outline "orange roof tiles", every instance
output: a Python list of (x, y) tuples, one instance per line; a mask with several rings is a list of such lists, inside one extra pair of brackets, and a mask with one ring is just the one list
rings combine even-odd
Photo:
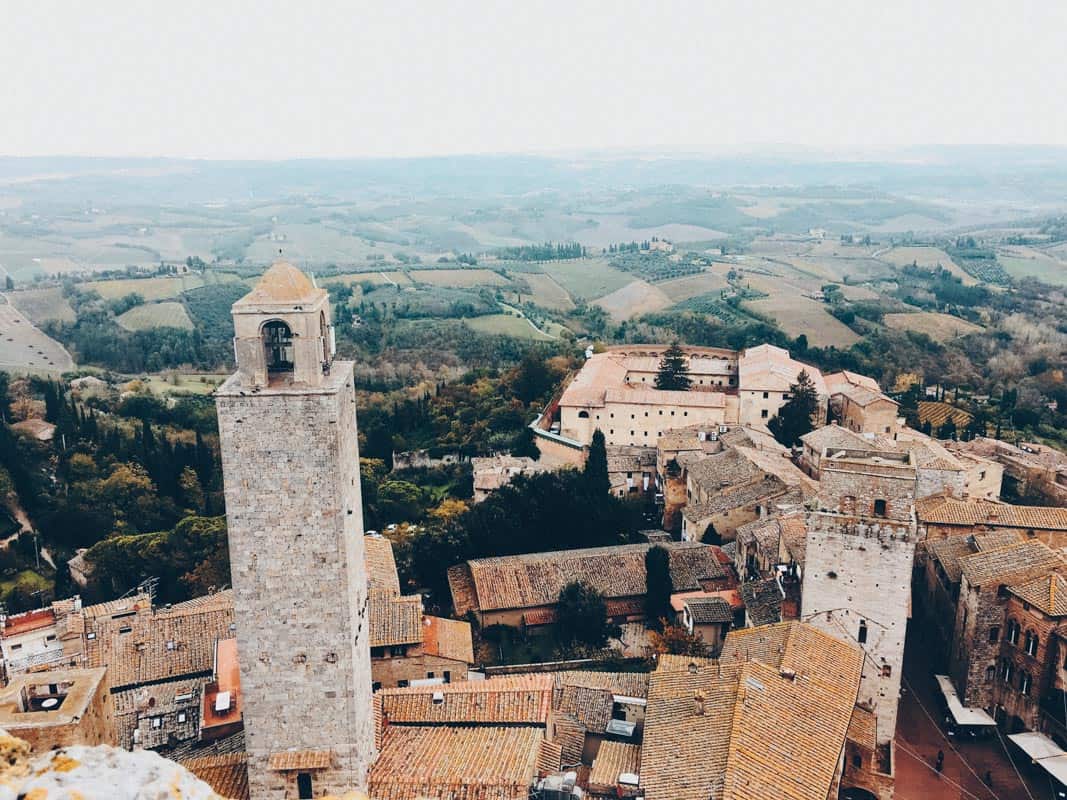
[(49, 627), (56, 623), (56, 616), (51, 608), (43, 608), (5, 617), (1, 636), (9, 638), (36, 630)]
[(1009, 586), (1009, 590), (1022, 600), (1031, 604), (1047, 615), (1059, 617), (1067, 615), (1067, 581), (1060, 574), (1051, 574), (1020, 584)]
[(290, 263), (278, 260), (261, 277), (251, 292), (239, 300), (234, 304), (239, 306), (277, 303), (290, 304), (296, 302), (313, 300), (325, 294), (325, 290), (316, 287), (304, 273)]
[(400, 589), (392, 542), (383, 536), (363, 536), (364, 549), (369, 588), (371, 592), (379, 591), (399, 595)]
[[(548, 675), (518, 675), (475, 681), (464, 681), (445, 684), (380, 690), (383, 720), (387, 725), (445, 723), (468, 724), (509, 724), (543, 725), (547, 723), (552, 701), (552, 678)], [(439, 702), (434, 701), (434, 694), (443, 696)]]
[(1031, 529), (1067, 530), (1067, 508), (1039, 506), (1019, 506), (982, 499), (961, 500), (943, 495), (937, 495), (916, 501), (916, 514), (921, 523), (964, 526), (977, 525)]
[(865, 748), (872, 751), (876, 748), (877, 734), (877, 717), (873, 712), (857, 706), (853, 709), (852, 717), (847, 730), (846, 738)]
[(620, 774), (625, 773), (637, 774), (639, 770), (641, 751), (640, 746), (612, 741), (606, 741), (601, 744), (593, 764), (589, 779), (591, 790), (595, 787), (603, 791), (609, 791), (617, 785)]
[(999, 583), (1011, 583), (1036, 577), (1064, 566), (1063, 555), (1039, 541), (1025, 541), (1018, 544), (965, 556), (959, 559), (960, 567), (970, 586), (980, 586), (991, 581)]
[(471, 625), (467, 622), (426, 615), (423, 619), (423, 651), (427, 654), (471, 664), (474, 660)]
[(200, 779), (209, 784), (218, 796), (230, 800), (249, 800), (249, 793), (247, 767), (247, 753), (241, 752), (191, 759), (181, 763), (182, 765)]
[(271, 754), (268, 761), (268, 769), (276, 771), (291, 771), (313, 769), (323, 769), (331, 767), (336, 759), (332, 750), (297, 750), (276, 752)]
[(417, 800), (446, 797), (458, 800), (528, 800), (530, 786), (542, 759), (543, 730), (530, 727), (418, 727), (394, 726), (385, 731), (380, 755), (371, 769), (369, 780), (370, 795), (377, 800)]

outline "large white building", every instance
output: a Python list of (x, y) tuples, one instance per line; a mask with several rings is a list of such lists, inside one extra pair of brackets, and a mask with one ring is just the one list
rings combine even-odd
[(794, 360), (785, 349), (766, 344), (740, 351), (700, 347), (682, 347), (688, 359), (692, 388), (687, 391), (668, 391), (655, 389), (655, 380), (666, 345), (637, 345), (613, 347), (590, 357), (580, 371), (568, 382), (557, 402), (550, 405), (535, 428), (540, 449), (578, 451), (588, 445), (596, 428), (602, 431), (608, 445), (653, 446), (664, 431), (696, 425), (719, 426), (749, 425), (763, 428), (787, 400), (790, 388), (802, 371), (808, 372), (820, 398), (818, 424), (823, 424), (829, 399), (827, 383), (818, 369)]

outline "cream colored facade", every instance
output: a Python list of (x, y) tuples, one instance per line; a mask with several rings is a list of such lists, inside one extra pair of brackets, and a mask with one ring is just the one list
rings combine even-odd
[(540, 434), (550, 432), (580, 447), (588, 445), (595, 430), (601, 429), (608, 445), (653, 446), (664, 431), (682, 427), (736, 425), (765, 427), (787, 400), (790, 386), (802, 371), (809, 373), (820, 398), (817, 424), (823, 424), (829, 396), (820, 371), (792, 359), (787, 351), (766, 344), (740, 352), (720, 349), (693, 347), (682, 348), (688, 358), (692, 388), (687, 391), (663, 391), (653, 387), (666, 345), (620, 346), (592, 356), (566, 387), (557, 404), (550, 406), (534, 431)]

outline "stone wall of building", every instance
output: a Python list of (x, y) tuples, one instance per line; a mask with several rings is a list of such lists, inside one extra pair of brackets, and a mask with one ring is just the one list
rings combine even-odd
[[(570, 407), (561, 407), (561, 431), (564, 435), (585, 443), (590, 441), (594, 431), (598, 428), (602, 431), (607, 445), (655, 446), (657, 438), (664, 431), (692, 425), (706, 425), (710, 428), (736, 421), (727, 418), (725, 406), (711, 407), (685, 404), (684, 400), (690, 393), (678, 392), (679, 402), (672, 404), (649, 404), (629, 402), (605, 402), (604, 407), (587, 410)], [(583, 412), (588, 417), (580, 417)]]
[(881, 520), (866, 520), (834, 514), (813, 513), (809, 516), (805, 566), (803, 578), (801, 619), (835, 637), (854, 643), (866, 652), (863, 668), (858, 703), (870, 709), (876, 714), (879, 744), (892, 740), (895, 730), (903, 663), (904, 644), (909, 614), (912, 571), (915, 544), (913, 524)]
[(466, 680), (469, 666), (464, 662), (416, 652), (402, 657), (390, 657), (372, 658), (371, 666), (373, 683), (380, 688), (393, 688), (398, 686), (401, 681), (409, 681), (431, 678), (444, 678), (449, 682)]
[(937, 494), (946, 493), (958, 498), (962, 498), (966, 484), (966, 474), (963, 470), (943, 469), (922, 467), (917, 470), (915, 496), (917, 500)]
[(216, 392), (239, 651), (251, 798), (282, 798), (295, 783), (295, 773), (269, 770), (270, 755), (290, 751), (329, 751), (332, 767), (313, 772), (315, 791), (339, 793), (367, 786), (367, 772), (376, 755), (373, 731), (371, 674), (353, 371), (352, 362), (334, 362), (321, 387), (302, 389), (290, 384), (249, 392), (235, 375)]
[[(1058, 653), (1053, 634), (1060, 620), (1050, 618), (1012, 594), (1008, 599), (1005, 609), (1005, 626), (998, 631), (1000, 646), (1000, 660), (992, 682), (993, 703), (1002, 707), (1011, 727), (1011, 718), (1015, 718), (1029, 730), (1041, 730), (1041, 712), (1040, 701), (1054, 685), (1056, 670), (1063, 664), (1057, 659)], [(1026, 651), (1027, 632), (1037, 636), (1036, 650), (1032, 655)], [(1014, 643), (1008, 636), (1009, 625), (1013, 621), (1019, 624), (1019, 633)], [(1027, 691), (1023, 693), (1021, 679), (1024, 673), (1030, 676), (1031, 682)], [(1011, 663), (1011, 674), (1008, 680), (1004, 680), (1003, 663)]]
[[(104, 681), (100, 681), (82, 716), (65, 724), (50, 724), (40, 716), (50, 712), (34, 712), (25, 714), (26, 726), (8, 723), (6, 727), (10, 733), (23, 739), (29, 743), (33, 753), (42, 753), (52, 750), (79, 745), (92, 746), (111, 743), (113, 734), (113, 704)], [(47, 673), (41, 673), (40, 682), (47, 683)], [(55, 714), (62, 714), (64, 709), (60, 708)]]
[(992, 642), (988, 635), (989, 628), (997, 627), (1002, 635), (1005, 630), (1005, 615), (1007, 600), (999, 595), (996, 585), (989, 587), (971, 587), (964, 576), (961, 580), (954, 627), (955, 631), (952, 643), (951, 666), (953, 679), (963, 705), (989, 709), (993, 707), (993, 681), (990, 677), (990, 669), (995, 673), (1000, 652), (1000, 641)]

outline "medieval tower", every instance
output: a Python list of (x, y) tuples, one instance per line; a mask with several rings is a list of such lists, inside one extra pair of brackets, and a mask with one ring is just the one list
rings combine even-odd
[(916, 472), (910, 453), (838, 450), (827, 450), (821, 461), (818, 510), (809, 513), (803, 581), (801, 618), (827, 633), (856, 645), (865, 652), (858, 702), (876, 714), (878, 745), (889, 743), (894, 736), (902, 675), (905, 638), (910, 610), (912, 567), (916, 542), (914, 507)]
[(251, 800), (298, 800), (366, 788), (368, 768), (375, 758), (360, 481), (352, 362), (333, 361), (333, 333), (327, 294), (289, 263), (275, 263), (250, 293), (233, 305), (237, 370), (216, 392), (240, 665)]

